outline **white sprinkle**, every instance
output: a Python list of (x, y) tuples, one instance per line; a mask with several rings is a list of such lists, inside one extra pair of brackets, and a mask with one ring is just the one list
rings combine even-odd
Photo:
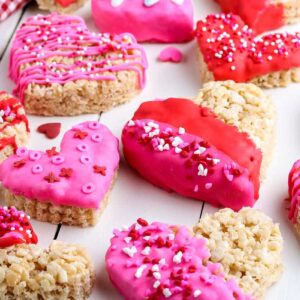
[(198, 169), (198, 176), (207, 176), (208, 170), (207, 168), (206, 170), (202, 164), (199, 164)]
[(153, 289), (154, 287), (155, 289), (159, 287), (160, 286), (160, 282), (159, 281), (155, 281), (153, 285)]
[(143, 239), (147, 241), (149, 241), (151, 237), (149, 236), (144, 236)]
[(201, 155), (204, 151), (205, 153), (206, 148), (202, 147), (198, 148), (195, 152), (194, 150), (194, 154), (198, 154)]
[(159, 265), (165, 265), (166, 264), (166, 260), (167, 259), (163, 258), (159, 261)]
[(169, 298), (172, 294), (169, 288), (165, 288), (164, 290), (163, 288), (163, 295), (166, 297), (164, 298)]
[(159, 129), (156, 129), (154, 130), (149, 133), (149, 137), (151, 137), (151, 138), (157, 135), (159, 135), (160, 131)]
[(231, 70), (234, 71), (236, 70), (236, 67), (235, 66), (231, 66)]
[(165, 144), (163, 148), (165, 150), (170, 150), (170, 148), (169, 144)]
[(159, 267), (156, 263), (155, 266), (154, 264), (151, 270), (154, 272), (158, 272), (159, 271)]
[(175, 255), (174, 254), (173, 261), (174, 263), (178, 264), (182, 262), (183, 253), (180, 251)]
[(149, 133), (152, 129), (152, 128), (148, 126), (144, 126), (144, 129), (146, 133)]
[(158, 280), (161, 279), (161, 274), (158, 272), (153, 272), (153, 277)]
[(137, 252), (137, 250), (135, 246), (130, 247), (132, 248), (127, 247), (123, 248), (123, 252), (128, 255), (128, 256), (132, 258)]
[(136, 123), (132, 120), (131, 119), (128, 123), (128, 126), (134, 126), (135, 124)]
[(144, 248), (141, 252), (142, 255), (149, 255), (151, 250), (152, 249), (148, 246)]
[(180, 134), (184, 134), (185, 133), (185, 129), (183, 127), (179, 127), (178, 132)]
[(145, 265), (141, 265), (137, 270), (135, 274), (136, 279), (137, 278), (141, 278), (143, 271), (148, 267)]
[(199, 290), (195, 290), (193, 294), (194, 297), (196, 298), (201, 295), (201, 291)]
[(124, 240), (127, 244), (131, 241), (132, 238), (130, 237), (125, 237)]
[(179, 146), (182, 142), (183, 144), (183, 141), (180, 137), (176, 136), (175, 135), (174, 141), (173, 139), (172, 145), (175, 147)]
[(175, 239), (175, 235), (173, 233), (168, 235), (169, 240), (174, 240)]
[(163, 151), (164, 150), (162, 145), (158, 145), (157, 148), (159, 151)]
[(219, 162), (220, 164), (220, 159), (218, 159), (214, 158), (213, 161), (213, 162), (216, 166)]
[(175, 147), (175, 153), (179, 154), (180, 153), (182, 152), (182, 149), (178, 147)]

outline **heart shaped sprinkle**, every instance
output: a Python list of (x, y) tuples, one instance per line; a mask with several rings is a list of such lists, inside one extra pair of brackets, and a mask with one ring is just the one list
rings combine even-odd
[(194, 238), (186, 227), (182, 226), (170, 226), (166, 224), (157, 222), (150, 224), (146, 221), (142, 219), (138, 219), (136, 223), (124, 230), (114, 230), (114, 236), (111, 240), (111, 245), (106, 254), (106, 266), (110, 279), (115, 286), (124, 298), (133, 300), (144, 299), (186, 299), (233, 300), (237, 299), (242, 300), (248, 300), (253, 299), (249, 296), (245, 296), (234, 280), (226, 281), (224, 275), (220, 270), (220, 265), (208, 262), (210, 255), (204, 239), (200, 239)]
[(37, 132), (45, 134), (49, 139), (53, 139), (57, 137), (60, 133), (61, 127), (61, 123), (46, 123), (41, 125), (37, 128)]
[(4, 248), (12, 246), (18, 244), (36, 244), (38, 240), (36, 235), (31, 226), (30, 221), (30, 217), (25, 214), (24, 212), (20, 211), (13, 207), (0, 207), (0, 248)]
[[(280, 71), (286, 71), (300, 66), (300, 33), (279, 33), (269, 34), (262, 36), (256, 36), (241, 19), (240, 17), (229, 14), (218, 14), (214, 15), (210, 15), (204, 20), (198, 21), (196, 34), (200, 51), (203, 57), (203, 61), (207, 66), (208, 70), (212, 73), (214, 79), (221, 81), (231, 79), (237, 82), (246, 82), (270, 73)], [(292, 80), (299, 81), (294, 76)]]
[(159, 57), (159, 61), (164, 62), (172, 62), (177, 63), (181, 62), (183, 57), (182, 52), (178, 49), (174, 47), (167, 47), (160, 52)]
[(97, 122), (89, 121), (75, 126), (65, 134), (62, 140), (60, 151), (54, 147), (49, 149), (44, 152), (19, 148), (16, 152), (0, 165), (0, 178), (4, 187), (12, 193), (40, 202), (50, 201), (54, 205), (61, 205), (72, 206), (82, 208), (99, 209), (102, 201), (105, 197), (112, 183), (119, 161), (118, 140), (112, 134), (107, 127)]

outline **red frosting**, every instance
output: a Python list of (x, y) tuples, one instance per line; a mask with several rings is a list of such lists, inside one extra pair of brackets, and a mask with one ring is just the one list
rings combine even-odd
[(216, 0), (221, 7), (224, 13), (233, 13), (240, 16), (244, 20), (246, 24), (250, 26), (255, 32), (260, 33), (265, 31), (272, 30), (284, 25), (283, 14), (284, 16), (284, 9), (283, 4), (274, 4), (270, 3), (270, 0)]
[(246, 133), (240, 133), (236, 127), (226, 124), (217, 118), (217, 117), (210, 109), (202, 107), (186, 99), (179, 99), (171, 98), (164, 101), (151, 101), (143, 103), (139, 108), (134, 115), (133, 120), (146, 119), (151, 119), (160, 122), (167, 123), (175, 127), (184, 127), (187, 133), (193, 134), (202, 138), (210, 144), (227, 155), (241, 166), (249, 170), (250, 176), (249, 180), (253, 183), (255, 190), (255, 200), (259, 195), (259, 177), (262, 158), (262, 153), (250, 139)]
[(257, 77), (273, 72), (286, 70), (300, 66), (300, 33), (294, 33), (290, 34), (286, 33), (269, 34), (262, 37), (257, 37), (242, 20), (239, 16), (228, 14), (217, 14), (215, 15), (210, 15), (204, 20), (198, 21), (196, 33), (199, 47), (208, 68), (213, 74), (215, 80), (227, 80), (231, 79), (237, 82), (245, 82)]
[(8, 207), (0, 207), (0, 248), (4, 248), (18, 244), (37, 244), (38, 239), (30, 223), (29, 218), (23, 211), (19, 211), (12, 207), (6, 208)]
[[(26, 126), (27, 131), (29, 132), (29, 127), (28, 120), (25, 114), (24, 113), (20, 114), (18, 110), (22, 108), (22, 104), (16, 99), (9, 96), (7, 97), (9, 98), (1, 100), (1, 96), (0, 99), (0, 109), (1, 117), (0, 126), (2, 122), (2, 126), (0, 128), (0, 134), (9, 127), (24, 122)], [(15, 137), (2, 137), (4, 138), (0, 138), (0, 150), (4, 149), (8, 145), (12, 146), (15, 150), (17, 149), (17, 145), (15, 139)], [(4, 91), (0, 91), (0, 96), (2, 95), (6, 95), (8, 94)]]

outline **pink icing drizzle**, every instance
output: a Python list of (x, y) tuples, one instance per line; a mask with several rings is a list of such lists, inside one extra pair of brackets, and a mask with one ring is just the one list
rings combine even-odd
[(137, 300), (144, 299), (159, 300), (163, 299), (182, 300), (196, 299), (203, 300), (248, 300), (253, 299), (249, 296), (245, 296), (234, 280), (226, 281), (223, 274), (220, 271), (220, 265), (218, 264), (207, 262), (210, 256), (209, 250), (207, 249), (205, 240), (192, 237), (187, 228), (183, 226), (177, 227), (157, 222), (153, 223), (149, 225), (145, 220), (139, 218), (138, 223), (132, 225), (128, 230), (114, 230), (114, 236), (111, 240), (111, 245), (106, 254), (106, 267), (110, 278), (112, 282), (126, 300)]
[(290, 221), (291, 219), (293, 223), (296, 223), (300, 207), (300, 160), (298, 160), (293, 166), (289, 174), (288, 182), (289, 192), (289, 196), (291, 204), (290, 207), (289, 215)]
[[(36, 199), (41, 202), (46, 201), (50, 201), (55, 205), (63, 205), (74, 206), (84, 208), (99, 208), (100, 203), (110, 187), (119, 162), (118, 138), (114, 137), (107, 127), (99, 124), (99, 127), (94, 127), (90, 125), (99, 122), (83, 122), (67, 132), (64, 136), (61, 145), (61, 149), (58, 154), (54, 148), (47, 152), (35, 151), (19, 148), (16, 154), (11, 156), (0, 165), (0, 179), (4, 187), (8, 189), (15, 194), (24, 196), (30, 199)], [(89, 163), (82, 162), (83, 152), (78, 149), (78, 146), (83, 144), (87, 146), (83, 156), (89, 157)], [(96, 135), (101, 136), (101, 140), (94, 141), (92, 136)], [(95, 170), (101, 169), (105, 167), (105, 172), (100, 173)]]
[[(145, 84), (145, 70), (147, 67), (147, 61), (145, 53), (142, 47), (138, 45), (134, 37), (129, 34), (111, 35), (113, 34), (98, 34), (90, 32), (86, 26), (83, 19), (79, 17), (73, 16), (59, 15), (54, 13), (46, 16), (38, 15), (27, 19), (21, 26), (17, 33), (11, 49), (9, 73), (12, 80), (17, 83), (17, 87), (15, 91), (24, 102), (24, 94), (26, 89), (30, 83), (34, 83), (42, 85), (47, 85), (55, 83), (62, 84), (80, 79), (97, 81), (106, 80), (116, 80), (114, 72), (127, 70), (134, 71), (138, 74), (140, 88), (143, 88)], [(61, 58), (68, 58), (76, 60), (71, 64), (62, 63)], [(21, 72), (21, 65), (30, 64), (24, 68)], [(113, 65), (113, 62), (121, 59), (123, 60)], [(106, 56), (100, 59), (99, 56)], [(52, 62), (48, 61), (52, 58)]]
[(225, 154), (195, 135), (186, 133), (184, 128), (179, 129), (165, 123), (142, 119), (144, 120), (129, 121), (123, 130), (122, 137), (125, 158), (131, 166), (139, 172), (142, 176), (153, 184), (158, 186), (168, 191), (174, 191), (184, 196), (208, 202), (216, 206), (223, 206), (238, 210), (244, 206), (253, 206), (255, 202), (253, 184), (249, 179), (249, 171), (238, 164)]

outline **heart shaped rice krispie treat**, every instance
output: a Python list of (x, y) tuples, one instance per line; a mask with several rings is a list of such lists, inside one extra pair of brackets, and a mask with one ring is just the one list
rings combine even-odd
[(59, 152), (53, 147), (44, 152), (20, 148), (11, 156), (0, 165), (0, 179), (5, 190), (4, 197), (7, 205), (14, 206), (40, 221), (50, 222), (55, 224), (64, 223), (69, 225), (86, 226), (95, 225), (101, 213), (105, 208), (107, 204), (110, 190), (117, 172), (119, 161), (118, 139), (114, 136), (107, 127), (97, 122), (83, 122), (75, 126), (64, 135)]
[(46, 16), (39, 15), (28, 18), (17, 31), (16, 35), (11, 48), (9, 73), (11, 78), (17, 85), (15, 92), (20, 98), (27, 112), (38, 115), (76, 115), (86, 113), (99, 113), (129, 100), (142, 90), (145, 84), (145, 71), (147, 67), (147, 60), (143, 48), (138, 44), (133, 36), (129, 34), (114, 35), (105, 33), (98, 34), (90, 32), (82, 18), (75, 16), (59, 15), (54, 13)]
[(257, 36), (253, 33), (239, 16), (228, 14), (215, 14), (207, 16), (205, 20), (200, 20), (197, 25), (196, 34), (199, 48), (201, 69), (201, 77), (204, 82), (215, 80), (223, 81), (226, 80), (233, 80), (237, 82), (252, 82), (259, 86), (268, 88), (272, 87), (287, 86), (290, 82), (300, 82), (300, 33), (276, 33)]
[(208, 243), (208, 247), (211, 253), (210, 261), (221, 264), (227, 279), (234, 278), (245, 293), (252, 293), (256, 299), (263, 299), (267, 288), (278, 280), (283, 270), (282, 253), (283, 241), (278, 224), (274, 224), (272, 220), (262, 212), (248, 208), (244, 208), (240, 212), (236, 213), (229, 209), (224, 209), (219, 211), (212, 215), (205, 215), (194, 228), (195, 235), (200, 238), (206, 238)]
[(253, 206), (259, 195), (259, 189), (261, 173), (265, 173), (266, 167), (270, 159), (274, 143), (275, 110), (272, 100), (266, 97), (259, 88), (248, 84), (238, 84), (231, 82), (219, 82), (206, 85), (195, 100), (195, 103), (186, 99), (170, 99), (145, 102), (138, 108), (133, 117), (123, 129), (122, 138), (124, 155), (127, 161), (140, 175), (153, 184), (171, 192), (173, 191), (184, 196), (208, 202), (216, 206), (229, 207), (235, 210), (239, 210), (244, 206)]
[(92, 289), (95, 278), (95, 274), (92, 262), (86, 251), (83, 247), (77, 245), (54, 241), (48, 249), (43, 249), (36, 245), (37, 238), (32, 228), (28, 217), (22, 211), (18, 211), (14, 208), (0, 207), (0, 215), (1, 219), (0, 230), (0, 288), (1, 300), (9, 300), (13, 299), (18, 300), (65, 300), (69, 299), (78, 300), (82, 300), (87, 299)]
[(28, 141), (29, 137), (29, 126), (27, 117), (26, 117), (24, 109), (20, 102), (5, 92), (0, 90), (0, 162), (4, 160), (15, 152), (18, 147), (26, 145)]
[(161, 300), (165, 299), (180, 300), (204, 299), (208, 300), (249, 300), (253, 299), (251, 296), (245, 295), (233, 279), (227, 280), (224, 275), (220, 270), (220, 265), (209, 262), (210, 254), (204, 239), (198, 239), (192, 236), (191, 232), (184, 226), (174, 226), (156, 222), (150, 224), (146, 221), (142, 219), (138, 219), (138, 221), (127, 229), (114, 231), (114, 236), (111, 240), (111, 245), (106, 254), (106, 267), (111, 281), (122, 296), (126, 299), (135, 300), (146, 299)]
[(300, 21), (300, 1), (298, 0), (228, 0), (214, 0), (220, 5), (223, 12), (226, 13), (232, 13), (240, 16), (244, 20), (247, 25), (252, 28), (255, 32), (260, 33), (264, 31), (272, 30), (284, 25), (294, 23)]

